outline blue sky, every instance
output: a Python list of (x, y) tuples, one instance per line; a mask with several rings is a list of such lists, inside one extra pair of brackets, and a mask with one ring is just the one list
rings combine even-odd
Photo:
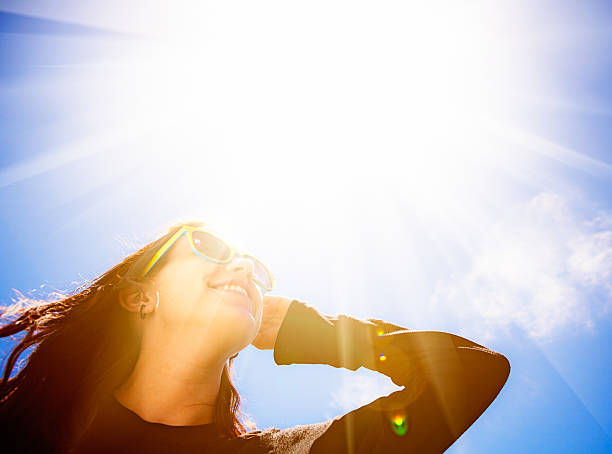
[[(108, 1), (104, 5), (64, 0), (52, 3), (0, 1), (0, 188), (2, 271), (0, 279), (0, 301), (7, 305), (16, 290), (34, 295), (69, 288), (106, 270), (139, 245), (153, 239), (172, 219), (204, 219), (240, 247), (262, 258), (277, 277), (275, 293), (303, 300), (325, 312), (385, 319), (408, 328), (443, 330), (461, 334), (504, 354), (511, 360), (512, 374), (497, 400), (448, 451), (452, 453), (527, 452), (612, 452), (612, 192), (612, 122), (612, 7), (605, 1), (471, 2), (471, 6), (439, 1), (423, 7), (393, 1), (377, 6), (352, 2), (314, 2), (299, 6), (278, 2), (211, 4), (192, 2), (177, 4)], [(238, 356), (236, 379), (247, 411), (261, 427), (289, 427), (335, 417), (397, 389), (386, 377), (367, 370), (344, 371), (321, 365), (275, 366), (271, 353), (248, 347)]]

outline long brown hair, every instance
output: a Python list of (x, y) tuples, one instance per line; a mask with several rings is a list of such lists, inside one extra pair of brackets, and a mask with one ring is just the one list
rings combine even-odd
[[(7, 436), (12, 440), (11, 452), (64, 452), (83, 433), (94, 417), (97, 405), (127, 379), (134, 366), (140, 351), (141, 333), (132, 326), (135, 315), (122, 308), (118, 302), (118, 291), (137, 284), (140, 272), (159, 248), (183, 225), (202, 226), (200, 222), (173, 223), (166, 234), (129, 255), (121, 262), (91, 281), (66, 294), (55, 293), (48, 301), (21, 296), (10, 306), (5, 308), (0, 316), (5, 323), (0, 328), (0, 337), (12, 336), (18, 343), (7, 356), (0, 388), (0, 423), (3, 432), (2, 446), (6, 448)], [(223, 370), (214, 412), (214, 422), (220, 436), (234, 438), (255, 428), (255, 423), (240, 409), (240, 397), (231, 380), (233, 358), (230, 358)], [(23, 367), (14, 371), (20, 357), (25, 351), (31, 351)], [(165, 264), (166, 253), (150, 272), (152, 278)]]

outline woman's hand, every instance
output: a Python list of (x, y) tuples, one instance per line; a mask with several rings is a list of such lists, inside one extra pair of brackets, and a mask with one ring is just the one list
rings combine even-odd
[(292, 299), (280, 296), (273, 296), (263, 295), (263, 309), (261, 325), (257, 335), (251, 343), (257, 348), (263, 350), (273, 350), (277, 336)]

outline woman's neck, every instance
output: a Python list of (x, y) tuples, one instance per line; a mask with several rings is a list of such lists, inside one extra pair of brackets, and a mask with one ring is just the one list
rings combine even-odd
[(189, 352), (166, 351), (162, 348), (143, 348), (130, 376), (115, 392), (115, 397), (121, 404), (135, 413), (145, 421), (174, 426), (189, 426), (207, 424), (213, 422), (215, 400), (218, 394), (224, 362), (214, 361), (207, 363), (195, 363), (190, 360)]

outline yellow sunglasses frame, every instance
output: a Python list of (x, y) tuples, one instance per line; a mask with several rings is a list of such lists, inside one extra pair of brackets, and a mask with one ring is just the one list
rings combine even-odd
[[(184, 225), (162, 245), (140, 274), (140, 278), (144, 278), (153, 267), (170, 248), (182, 235), (186, 234), (191, 248), (196, 255), (213, 262), (222, 264), (231, 262), (237, 256), (251, 258), (257, 261), (266, 271), (270, 278), (270, 286), (266, 287), (254, 277), (253, 279), (264, 291), (272, 291), (274, 283), (274, 278), (272, 274), (264, 264), (260, 260), (253, 256), (248, 254), (244, 254), (226, 242), (209, 230), (202, 227), (197, 227)], [(219, 260), (205, 255), (198, 251), (194, 244), (192, 233), (196, 231), (207, 233), (227, 245), (230, 252), (229, 257), (224, 260)]]

